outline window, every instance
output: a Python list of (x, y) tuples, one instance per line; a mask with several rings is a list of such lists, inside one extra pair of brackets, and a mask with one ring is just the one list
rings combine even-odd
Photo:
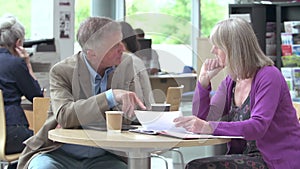
[[(216, 22), (224, 18), (228, 17), (228, 3), (233, 3), (235, 0), (224, 0), (222, 1), (216, 0), (136, 0), (125, 0), (126, 20), (135, 28), (139, 27), (144, 29), (146, 33), (146, 37), (153, 39), (153, 48), (159, 51), (162, 56), (160, 57), (163, 69), (170, 72), (181, 72), (183, 65), (196, 66), (197, 42), (197, 37), (201, 36), (206, 38), (209, 34), (211, 29)], [(23, 1), (14, 0), (8, 1), (0, 0), (1, 6), (4, 10), (0, 11), (1, 16), (6, 13), (9, 13), (17, 17), (24, 26), (26, 31), (26, 39), (33, 37), (31, 31), (32, 9), (32, 0), (21, 0)], [(91, 14), (91, 5), (93, 0), (75, 0), (75, 36), (80, 22), (85, 18)], [(169, 66), (170, 60), (181, 63), (177, 66)], [(123, 12), (123, 8), (117, 8), (121, 5), (117, 3), (116, 12), (122, 14)], [(201, 34), (200, 31), (200, 19), (201, 21)], [(200, 17), (199, 11), (201, 11), (201, 20)], [(115, 0), (119, 3), (123, 1)], [(175, 55), (177, 59), (173, 60)], [(201, 1), (201, 10), (199, 10), (200, 6)], [(52, 23), (49, 23), (48, 28)], [(45, 2), (52, 2), (51, 0)], [(41, 31), (45, 31), (43, 28)]]
[(25, 28), (25, 38), (28, 39), (31, 37), (31, 11), (31, 0), (21, 0), (23, 1), (17, 0), (9, 0), (11, 1), (4, 0), (0, 0), (1, 8), (3, 10), (0, 10), (0, 16), (2, 16), (5, 14), (9, 14), (14, 16), (22, 23)]
[[(199, 36), (206, 37), (209, 35), (211, 29), (217, 21), (228, 17), (228, 3), (232, 3), (234, 0), (217, 1), (219, 0), (142, 0), (144, 1), (136, 0), (125, 0), (126, 5), (126, 16), (125, 20), (131, 24), (135, 28), (142, 28), (146, 34), (146, 38), (151, 38), (153, 43), (152, 48), (158, 51), (162, 70), (169, 72), (173, 72), (177, 73), (182, 72), (183, 66), (187, 65), (196, 68), (197, 52), (197, 39)], [(199, 11), (201, 11), (201, 33), (199, 20), (200, 16)]]
[(228, 18), (228, 4), (233, 3), (234, 3), (234, 0), (221, 0), (223, 1), (217, 0), (201, 0), (201, 36), (204, 37), (208, 37), (213, 26), (219, 21), (223, 19)]
[(177, 73), (182, 72), (184, 65), (192, 66), (192, 56), (193, 52), (192, 47), (192, 32), (193, 28), (197, 29), (197, 25), (196, 27), (192, 25), (192, 19), (191, 15), (192, 11), (192, 0), (146, 0), (142, 1), (138, 0), (126, 0), (126, 16), (125, 20), (131, 24), (135, 28), (142, 28), (145, 32), (146, 38), (152, 38), (152, 48), (156, 50), (159, 54), (159, 58), (162, 70), (169, 72), (175, 72)]

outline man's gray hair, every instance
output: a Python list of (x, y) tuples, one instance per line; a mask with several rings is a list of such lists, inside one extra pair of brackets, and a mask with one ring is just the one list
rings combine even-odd
[(86, 20), (81, 23), (77, 33), (77, 40), (79, 43), (84, 53), (89, 49), (96, 49), (103, 43), (105, 43), (105, 38), (102, 38), (106, 35), (110, 35), (112, 33), (117, 32), (121, 32), (121, 29), (120, 24), (107, 17), (88, 17)]

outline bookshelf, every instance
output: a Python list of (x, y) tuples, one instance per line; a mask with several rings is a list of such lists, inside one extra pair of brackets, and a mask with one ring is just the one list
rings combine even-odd
[(281, 32), (285, 32), (284, 31), (283, 21), (300, 21), (300, 14), (299, 16), (300, 8), (300, 2), (295, 2), (293, 3), (285, 3), (263, 4), (229, 4), (229, 14), (250, 14), (251, 22), (253, 29), (257, 36), (260, 45), (262, 50), (266, 53), (266, 44), (267, 22), (275, 22), (276, 28), (275, 27), (276, 45), (276, 53), (273, 59), (276, 65), (279, 69), (282, 67), (281, 52)]

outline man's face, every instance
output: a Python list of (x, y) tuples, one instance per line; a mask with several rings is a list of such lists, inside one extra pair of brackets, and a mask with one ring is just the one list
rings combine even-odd
[(108, 37), (104, 44), (107, 52), (106, 53), (103, 57), (103, 58), (100, 57), (98, 61), (100, 61), (98, 69), (98, 71), (101, 71), (101, 69), (117, 65), (121, 64), (122, 54), (124, 51), (125, 50), (123, 45), (121, 43), (122, 38), (122, 34), (123, 33), (119, 32), (113, 34), (110, 35), (112, 36), (106, 36)]
[(122, 56), (123, 50), (124, 52), (123, 45), (120, 43), (122, 42), (119, 42), (116, 44), (107, 52), (102, 61), (101, 64), (102, 65), (105, 67), (110, 67), (115, 65), (119, 65), (121, 62)]

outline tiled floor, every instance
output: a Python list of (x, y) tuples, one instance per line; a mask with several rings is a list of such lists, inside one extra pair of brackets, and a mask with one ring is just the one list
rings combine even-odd
[[(170, 152), (170, 151), (160, 155), (163, 156), (167, 160), (168, 164), (168, 169), (180, 169), (184, 168), (181, 166), (186, 164), (184, 164), (183, 165), (177, 156), (179, 154), (174, 154), (174, 152)], [(164, 160), (160, 158), (156, 157), (152, 157), (151, 160), (151, 169), (164, 169), (166, 168), (166, 164)], [(181, 105), (180, 109), (183, 113), (185, 115), (191, 115), (191, 102), (182, 102)]]
[[(165, 164), (164, 160), (160, 159), (161, 158), (152, 157), (151, 160), (151, 169), (164, 169), (166, 168), (166, 164)], [(168, 162), (168, 169), (176, 169), (178, 168), (174, 168), (173, 164), (173, 160), (170, 158), (166, 158)]]
[[(166, 162), (164, 161), (166, 160), (168, 164), (168, 169), (183, 169), (185, 164), (184, 162), (182, 165), (181, 160), (177, 159), (179, 158), (178, 154), (173, 152), (174, 151), (167, 151), (167, 152), (159, 156), (163, 157), (162, 158), (156, 157), (152, 157), (151, 160), (151, 169), (163, 169), (167, 168), (166, 166)], [(162, 159), (163, 158), (165, 158), (165, 160)]]
[[(152, 163), (151, 169), (165, 169), (166, 167), (166, 166), (165, 162), (160, 159), (154, 158), (152, 159), (151, 160), (151, 165)], [(168, 162), (168, 169), (182, 169), (182, 168), (181, 164), (174, 164), (173, 165), (172, 160), (171, 158), (167, 158)]]

